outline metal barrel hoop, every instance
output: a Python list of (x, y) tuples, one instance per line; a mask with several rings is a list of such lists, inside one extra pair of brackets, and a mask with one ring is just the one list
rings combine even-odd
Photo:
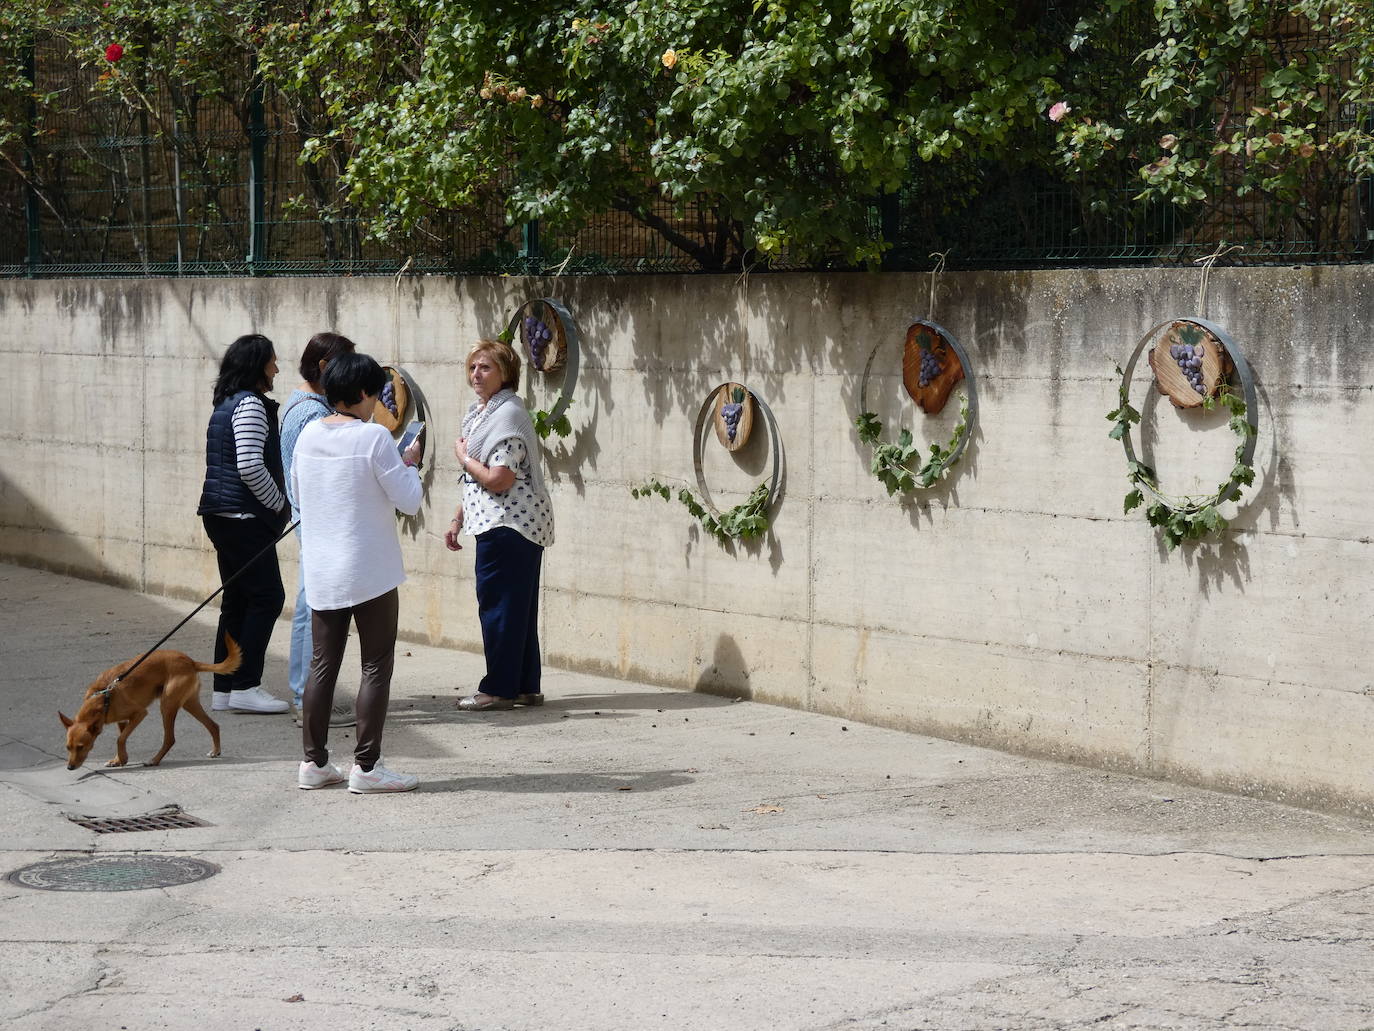
[[(720, 518), (722, 514), (713, 502), (705, 478), (703, 467), (703, 436), (707, 420), (712, 416), (714, 400), (731, 382), (726, 382), (718, 385), (709, 392), (697, 416), (693, 436), (693, 459), (697, 485), (705, 506), (715, 517)], [(784, 461), (779, 431), (775, 417), (770, 408), (755, 391), (746, 387), (750, 396), (763, 415), (768, 431), (772, 450), (773, 466), (770, 480), (768, 510), (773, 510), (780, 495), (779, 490), (782, 480)]]
[(400, 365), (389, 366), (399, 375), (406, 387), (408, 394), (413, 400), (415, 407), (415, 413), (414, 418), (420, 421), (427, 421), (426, 412), (426, 400), (423, 392), (410, 374)]
[(531, 304), (542, 303), (552, 308), (562, 324), (566, 346), (563, 383), (561, 391), (548, 415), (548, 421), (552, 423), (561, 417), (567, 410), (571, 402), (579, 371), (580, 357), (580, 330), (570, 311), (558, 300), (547, 296), (524, 301), (516, 310), (508, 324), (506, 332), (512, 340), (518, 339), (519, 323), (523, 313)]
[[(978, 414), (978, 403), (975, 378), (969, 357), (952, 333), (932, 319), (915, 319), (912, 324), (925, 326), (933, 330), (951, 347), (965, 372), (964, 383), (968, 409), (968, 418), (946, 464), (946, 469), (954, 465), (964, 453), (976, 427)], [(883, 342), (874, 345), (867, 362), (861, 382), (860, 397), (861, 413), (869, 411), (867, 400), (867, 391), (873, 363)]]
[[(394, 370), (403, 382), (414, 409), (412, 418), (427, 424), (427, 403), (423, 392), (410, 374), (401, 365), (392, 365), (388, 367)], [(428, 432), (420, 437), (421, 446), (420, 451), (422, 461), (428, 445)]]
[[(1251, 367), (1230, 334), (1220, 326), (1200, 316), (1180, 316), (1165, 319), (1148, 330), (1137, 343), (1123, 372), (1122, 383), (1122, 394), (1128, 404), (1130, 386), (1135, 368), (1141, 355), (1164, 327), (1176, 322), (1189, 322), (1205, 328), (1222, 344), (1235, 369), (1242, 388), (1242, 395), (1246, 408), (1246, 418), (1254, 432), (1247, 434), (1240, 460), (1243, 465), (1252, 465), (1258, 441), (1258, 400)], [(1172, 508), (1176, 499), (1166, 496), (1145, 479), (1135, 481), (1142, 490), (1161, 503)], [(1138, 462), (1128, 427), (1121, 437), (1124, 451), (1129, 463)], [(1239, 485), (1228, 481), (1226, 490), (1217, 495), (1216, 503), (1222, 503), (1238, 495)]]

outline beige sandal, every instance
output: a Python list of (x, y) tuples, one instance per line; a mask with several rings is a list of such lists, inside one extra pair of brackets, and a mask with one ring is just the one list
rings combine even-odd
[(462, 711), (477, 712), (497, 710), (508, 710), (514, 708), (516, 704), (514, 700), (479, 693), (460, 699), (456, 707)]

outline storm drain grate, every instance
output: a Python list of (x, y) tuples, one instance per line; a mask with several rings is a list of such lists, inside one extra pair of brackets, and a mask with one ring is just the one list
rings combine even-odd
[(102, 834), (114, 833), (178, 829), (211, 826), (206, 822), (186, 813), (177, 806), (173, 805), (142, 816), (122, 818), (101, 818), (68, 814), (68, 819), (81, 826)]
[(38, 863), (11, 872), (4, 878), (11, 883), (36, 890), (59, 891), (110, 892), (172, 887), (202, 880), (219, 872), (220, 867), (206, 861), (184, 856), (112, 854), (69, 858)]

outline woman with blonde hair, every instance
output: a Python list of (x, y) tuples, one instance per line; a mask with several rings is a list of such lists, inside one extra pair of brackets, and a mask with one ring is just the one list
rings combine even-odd
[(477, 397), (465, 415), (454, 452), (462, 467), (462, 497), (444, 539), (449, 551), (460, 550), (459, 534), (465, 530), (476, 538), (475, 583), (487, 670), (475, 694), (459, 700), (459, 710), (477, 712), (543, 704), (538, 633), (539, 580), (544, 549), (554, 542), (552, 506), (540, 468), (538, 440), (530, 417), (517, 394), (521, 363), (518, 354), (504, 341), (480, 340), (466, 358), (467, 378)]

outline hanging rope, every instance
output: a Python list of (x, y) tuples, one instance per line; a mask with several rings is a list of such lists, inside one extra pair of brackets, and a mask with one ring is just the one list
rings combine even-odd
[(389, 364), (395, 367), (399, 365), (400, 315), (400, 302), (399, 293), (402, 278), (413, 264), (413, 256), (408, 256), (394, 277), (393, 306), (393, 329), (389, 351), (390, 357)]
[(1194, 260), (1194, 264), (1202, 264), (1203, 266), (1196, 310), (1199, 316), (1206, 316), (1205, 303), (1209, 276), (1212, 268), (1220, 258), (1234, 251), (1243, 251), (1242, 245), (1233, 245), (1228, 248), (1222, 240), (1218, 245), (1217, 250), (1206, 257)]
[(930, 298), (928, 308), (928, 317), (933, 318), (935, 313), (936, 286), (938, 277), (943, 273), (949, 251), (941, 252), (933, 252), (928, 256), (939, 260), (931, 273), (930, 290)]

